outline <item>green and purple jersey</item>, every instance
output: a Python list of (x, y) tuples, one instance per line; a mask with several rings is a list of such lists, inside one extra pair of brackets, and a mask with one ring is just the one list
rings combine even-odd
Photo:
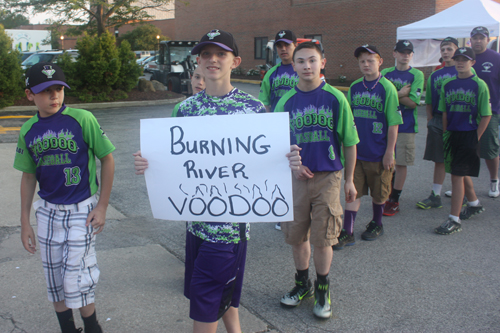
[(262, 81), (259, 96), (259, 100), (263, 102), (266, 105), (270, 105), (270, 111), (273, 112), (281, 97), (294, 87), (297, 85), (299, 79), (297, 74), (294, 70), (292, 64), (284, 65), (280, 63), (269, 70)]

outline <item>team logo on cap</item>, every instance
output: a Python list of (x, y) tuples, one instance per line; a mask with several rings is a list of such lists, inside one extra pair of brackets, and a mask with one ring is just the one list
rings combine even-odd
[(409, 46), (410, 44), (410, 42), (409, 41), (405, 41), (402, 43), (406, 46)]
[(52, 67), (51, 65), (47, 65), (43, 66), (44, 69), (42, 71), (42, 73), (46, 75), (48, 79), (51, 79), (55, 72), (56, 72)]
[(286, 32), (285, 31), (281, 31), (278, 35), (281, 37), (279, 38), (283, 38), (286, 34)]
[(362, 47), (366, 48), (370, 45), (367, 44), (363, 44), (365, 45), (362, 45)]
[(479, 27), (475, 29), (478, 31), (482, 31), (485, 29), (483, 27)]
[(463, 54), (464, 53), (468, 50), (465, 48), (461, 48), (460, 47), (459, 52)]
[(220, 30), (213, 30), (211, 31), (206, 35), (209, 37), (210, 41), (211, 40), (220, 35), (221, 35), (219, 31)]
[(29, 77), (27, 77), (25, 81), (25, 86), (29, 86)]

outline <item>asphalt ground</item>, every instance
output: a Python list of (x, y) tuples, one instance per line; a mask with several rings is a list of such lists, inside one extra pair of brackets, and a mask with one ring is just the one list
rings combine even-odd
[[(419, 107), (420, 132), (416, 137), (417, 157), (414, 166), (410, 167), (401, 200), (401, 212), (393, 217), (383, 217), (385, 235), (373, 242), (361, 241), (360, 235), (371, 218), (371, 200), (364, 196), (354, 229), (357, 244), (334, 253), (330, 276), (333, 317), (325, 321), (316, 320), (312, 315), (313, 299), (308, 299), (295, 309), (284, 309), (279, 306), (279, 298), (293, 286), (294, 267), (290, 247), (284, 243), (281, 233), (274, 229), (274, 224), (260, 223), (252, 225), (241, 307), (243, 333), (271, 331), (287, 332), (500, 332), (500, 266), (498, 255), (500, 251), (498, 222), (500, 213), (499, 198), (492, 199), (487, 196), (489, 176), (483, 161), (480, 176), (473, 180), (477, 194), (486, 211), (463, 223), (463, 231), (450, 236), (437, 235), (432, 230), (445, 220), (450, 210), (450, 198), (443, 198), (443, 208), (427, 211), (416, 208), (415, 203), (427, 197), (431, 191), (433, 163), (422, 160), (425, 143), (425, 108)], [(173, 105), (98, 110), (92, 111), (118, 149), (114, 154), (116, 162), (115, 184), (111, 198), (112, 214), (97, 241), (98, 252), (102, 275), (97, 291), (98, 316), (106, 332), (189, 332), (191, 323), (186, 312), (187, 302), (182, 296), (182, 282), (184, 251), (184, 223), (154, 220), (151, 215), (143, 176), (134, 176), (131, 155), (139, 147), (139, 119), (169, 116)], [(56, 322), (51, 306), (46, 300), (43, 275), (39, 258), (26, 253), (20, 243), (18, 222), (18, 188), (20, 173), (11, 168), (12, 159), (2, 158), (0, 248), (0, 332), (55, 332)], [(0, 144), (0, 156), (13, 156), (14, 142), (9, 139)], [(236, 84), (243, 90), (256, 94), (259, 86)], [(443, 192), (452, 188), (448, 175), (443, 186)], [(311, 276), (315, 270), (311, 259)]]

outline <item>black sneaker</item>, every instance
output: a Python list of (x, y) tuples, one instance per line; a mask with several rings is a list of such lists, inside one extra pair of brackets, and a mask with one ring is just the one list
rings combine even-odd
[(333, 250), (340, 250), (344, 248), (344, 246), (351, 246), (355, 245), (355, 238), (353, 234), (351, 235), (346, 232), (343, 228), (338, 238), (338, 243), (332, 246)]
[(326, 319), (330, 318), (332, 314), (331, 305), (329, 286), (329, 281), (327, 281), (327, 284), (320, 284), (316, 279), (314, 288), (315, 298), (315, 304), (313, 310), (313, 314), (317, 317), (322, 319)]
[(459, 216), (460, 220), (466, 220), (472, 217), (481, 213), (485, 210), (483, 206), (482, 205), (472, 206), (467, 205), (467, 206), (462, 209)]
[(282, 297), (280, 301), (281, 305), (285, 307), (292, 308), (297, 306), (301, 303), (302, 299), (312, 297), (314, 294), (314, 290), (312, 285), (311, 280), (307, 279), (298, 280), (298, 274), (295, 274), (295, 287), (289, 292)]
[(375, 240), (384, 233), (383, 228), (383, 226), (379, 226), (375, 221), (371, 221), (366, 227), (366, 231), (362, 233), (361, 238), (364, 240), (371, 241)]
[(423, 209), (438, 208), (442, 208), (442, 204), (441, 197), (440, 195), (435, 195), (434, 191), (431, 191), (431, 193), (429, 197), (419, 202), (415, 205), (419, 208)]
[(461, 225), (461, 223), (457, 222), (450, 218), (448, 218), (446, 222), (445, 222), (440, 226), (434, 230), (437, 234), (445, 235), (449, 235), (456, 232), (460, 232), (462, 230)]

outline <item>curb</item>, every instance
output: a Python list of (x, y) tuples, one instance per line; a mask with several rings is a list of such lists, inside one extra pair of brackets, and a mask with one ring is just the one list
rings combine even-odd
[(243, 79), (231, 79), (231, 82), (244, 83), (255, 84), (259, 84), (259, 85), (261, 84), (261, 80), (257, 80)]
[[(172, 99), (154, 100), (136, 101), (122, 102), (110, 102), (94, 103), (90, 103), (68, 104), (67, 106), (74, 108), (78, 108), (87, 110), (98, 109), (106, 109), (122, 107), (147, 106), (161, 105), (176, 104), (182, 101), (187, 98), (185, 96), (177, 98)], [(36, 106), (12, 106), (1, 109), (0, 108), (0, 112), (8, 112), (31, 111), (36, 112)]]

